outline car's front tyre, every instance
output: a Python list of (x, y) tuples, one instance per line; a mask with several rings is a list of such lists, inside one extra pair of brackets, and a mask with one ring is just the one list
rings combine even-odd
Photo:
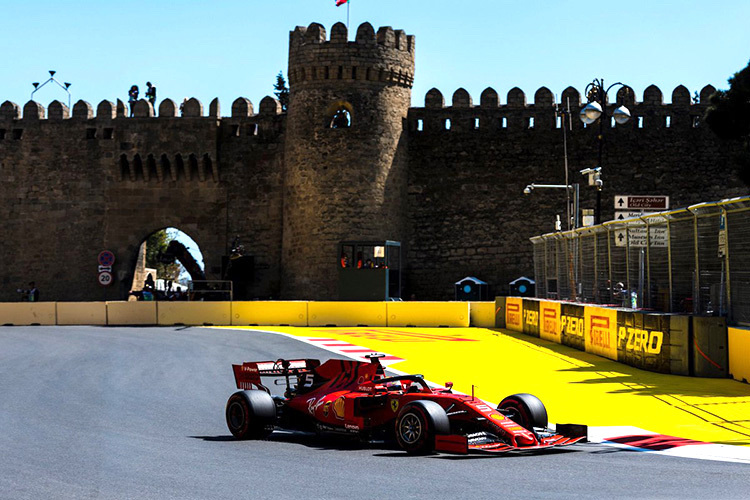
[(448, 434), (450, 430), (450, 425), (448, 417), (444, 409), (434, 401), (418, 400), (405, 405), (399, 413), (395, 425), (396, 441), (402, 449), (411, 454), (429, 454), (435, 449), (435, 434)]
[(497, 410), (526, 429), (533, 432), (535, 428), (546, 428), (548, 424), (548, 418), (546, 408), (540, 399), (533, 395), (525, 393), (508, 396), (498, 404)]

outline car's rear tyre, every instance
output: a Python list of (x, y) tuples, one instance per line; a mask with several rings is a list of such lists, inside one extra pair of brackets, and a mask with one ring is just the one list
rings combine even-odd
[(261, 439), (266, 437), (272, 432), (276, 418), (276, 406), (271, 396), (263, 390), (246, 390), (234, 393), (229, 399), (226, 406), (225, 414), (228, 427), (233, 436), (239, 439)]
[(406, 404), (399, 413), (395, 425), (396, 440), (401, 448), (411, 454), (424, 454), (431, 453), (435, 446), (435, 434), (450, 434), (450, 425), (448, 417), (444, 409), (434, 401), (424, 400), (419, 400)]
[(548, 424), (548, 418), (546, 409), (541, 400), (533, 395), (524, 393), (509, 396), (502, 400), (496, 409), (520, 425), (529, 430), (533, 431), (534, 427), (541, 428), (546, 428)]

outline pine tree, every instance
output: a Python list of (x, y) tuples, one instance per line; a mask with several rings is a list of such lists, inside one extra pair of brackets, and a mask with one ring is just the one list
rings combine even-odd
[(280, 102), (282, 107), (282, 111), (286, 112), (288, 104), (289, 98), (289, 89), (287, 85), (286, 81), (283, 75), (282, 71), (280, 71), (276, 78), (276, 82), (274, 86), (275, 91), (274, 93), (277, 97)]

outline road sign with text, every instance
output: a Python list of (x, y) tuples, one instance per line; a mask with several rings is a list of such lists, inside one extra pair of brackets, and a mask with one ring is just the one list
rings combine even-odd
[(653, 212), (667, 210), (669, 209), (669, 196), (653, 195), (616, 195), (614, 199), (614, 206), (615, 210), (625, 211), (640, 210), (645, 210)]

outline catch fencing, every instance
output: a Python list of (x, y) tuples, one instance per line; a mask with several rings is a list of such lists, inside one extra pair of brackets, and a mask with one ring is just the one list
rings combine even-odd
[(537, 297), (647, 309), (666, 312), (724, 316), (734, 324), (750, 325), (750, 196), (697, 205), (564, 232), (551, 233), (531, 238), (533, 245)]

